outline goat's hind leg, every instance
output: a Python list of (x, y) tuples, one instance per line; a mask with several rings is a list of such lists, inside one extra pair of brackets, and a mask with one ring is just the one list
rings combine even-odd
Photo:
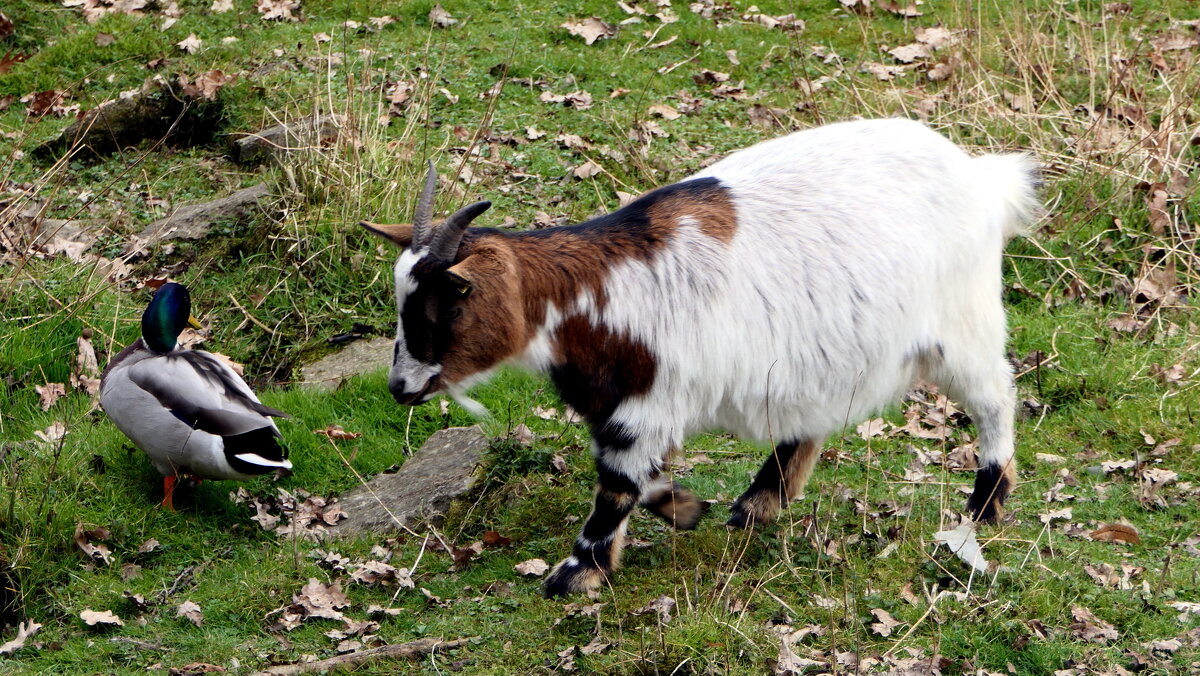
[(993, 523), (1001, 519), (1004, 513), (1002, 505), (1017, 483), (1013, 427), (1016, 393), (1010, 366), (1003, 357), (980, 359), (979, 355), (954, 355), (947, 353), (932, 374), (936, 383), (944, 389), (951, 398), (961, 403), (974, 422), (977, 430), (979, 443), (979, 468), (976, 473), (973, 491), (967, 503), (968, 514), (977, 521)]
[(781, 509), (800, 494), (807, 483), (819, 454), (820, 440), (803, 439), (779, 443), (765, 462), (749, 488), (734, 502), (727, 525), (739, 528), (744, 528), (773, 521)]
[(709, 505), (699, 500), (692, 492), (666, 477), (658, 477), (653, 486), (644, 492), (640, 504), (648, 511), (678, 530), (692, 530), (697, 526), (702, 516), (707, 512)]

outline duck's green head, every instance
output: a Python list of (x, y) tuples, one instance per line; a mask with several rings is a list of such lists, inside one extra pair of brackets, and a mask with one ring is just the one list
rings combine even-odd
[(141, 323), (143, 339), (149, 348), (155, 352), (162, 353), (170, 352), (176, 347), (178, 336), (188, 326), (198, 329), (202, 326), (191, 314), (190, 294), (184, 285), (168, 282), (159, 287), (154, 297), (142, 316)]

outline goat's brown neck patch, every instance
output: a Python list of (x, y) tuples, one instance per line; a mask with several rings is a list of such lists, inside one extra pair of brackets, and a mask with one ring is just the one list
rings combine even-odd
[[(736, 217), (730, 193), (715, 177), (682, 182), (652, 191), (613, 213), (575, 225), (515, 233), (479, 228), (469, 229), (456, 258), (467, 270), (476, 287), (463, 315), (462, 326), (455, 328), (455, 344), (446, 354), (443, 377), (453, 383), (522, 352), (545, 322), (548, 304), (566, 313), (584, 290), (590, 293), (601, 311), (607, 303), (603, 288), (613, 267), (627, 260), (650, 262), (671, 242), (685, 218), (707, 236), (728, 244), (736, 229)], [(642, 393), (653, 381), (655, 362), (647, 347), (629, 336), (619, 335), (577, 318), (567, 317), (553, 338), (557, 348), (555, 363), (571, 363), (590, 373), (605, 371), (605, 378), (619, 370), (618, 361), (629, 369), (621, 388), (629, 394)], [(598, 410), (610, 408), (611, 396), (602, 396), (588, 408)], [(593, 374), (588, 380), (605, 379)]]

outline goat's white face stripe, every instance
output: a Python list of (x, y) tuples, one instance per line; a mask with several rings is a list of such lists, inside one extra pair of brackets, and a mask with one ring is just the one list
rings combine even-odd
[(413, 268), (427, 254), (427, 249), (416, 251), (407, 248), (399, 257), (394, 267), (394, 273), (396, 304), (398, 314), (395, 343), (396, 347), (389, 377), (391, 382), (402, 378), (408, 391), (415, 392), (419, 391), (442, 370), (441, 365), (432, 365), (424, 363), (412, 356), (407, 347), (401, 318), (407, 298), (416, 290), (418, 283), (412, 273)]

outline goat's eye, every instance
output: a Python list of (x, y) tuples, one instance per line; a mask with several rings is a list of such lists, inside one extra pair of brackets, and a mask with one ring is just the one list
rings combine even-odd
[(454, 307), (447, 311), (446, 315), (448, 320), (454, 320), (459, 318), (462, 314), (462, 309), (458, 307)]

